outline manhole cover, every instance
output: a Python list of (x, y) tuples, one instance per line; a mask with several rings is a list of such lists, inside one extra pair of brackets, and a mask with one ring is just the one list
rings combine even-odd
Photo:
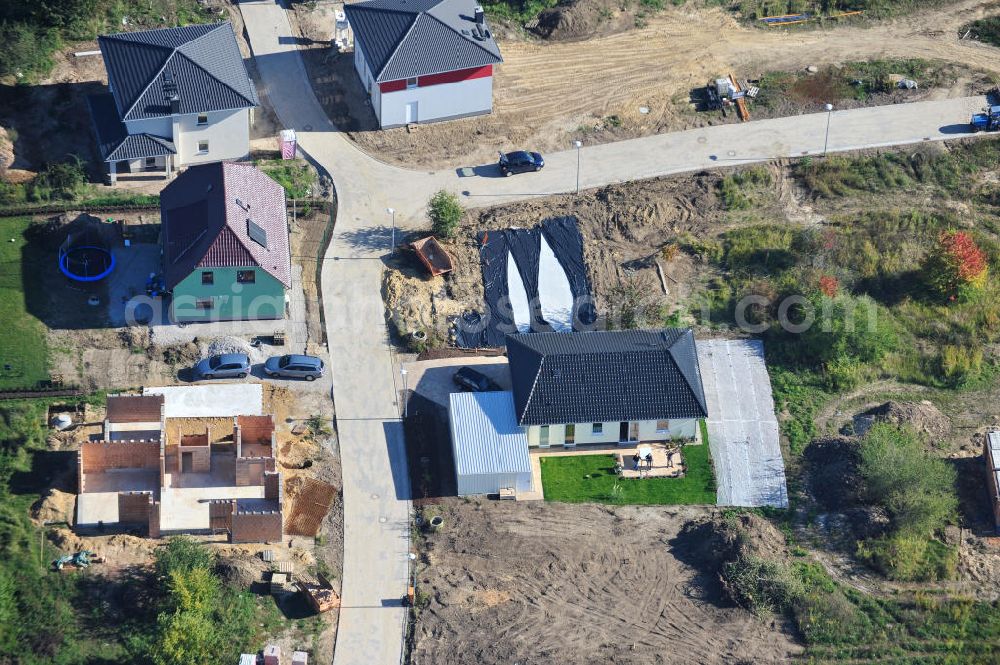
[(383, 516), (381, 517), (379, 517), (379, 523), (383, 523), (383, 524), (387, 522), (387, 518)]
[(705, 144), (707, 141), (707, 137), (703, 136), (699, 136), (696, 141), (700, 144)]
[(377, 493), (373, 493), (372, 495), (371, 493), (371, 498), (376, 500), (379, 499), (379, 495)]
[(728, 156), (732, 156), (731, 157), (736, 155), (736, 151), (732, 150), (730, 150), (727, 152)]

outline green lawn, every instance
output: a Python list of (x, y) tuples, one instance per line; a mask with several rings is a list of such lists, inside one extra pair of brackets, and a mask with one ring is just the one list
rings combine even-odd
[[(4, 329), (0, 335), (0, 389), (31, 387), (48, 378), (48, 356), (45, 325), (27, 311), (24, 292), (24, 278), (30, 279), (33, 275), (22, 276), (22, 252), (26, 243), (23, 233), (30, 223), (29, 218), (0, 218), (0, 320)], [(31, 266), (32, 271), (57, 270), (57, 265), (45, 266)]]
[(684, 446), (683, 453), (687, 466), (687, 474), (682, 478), (661, 478), (629, 479), (619, 478), (614, 472), (615, 456), (602, 454), (540, 458), (545, 500), (576, 503), (587, 502), (622, 504), (716, 504), (716, 487), (704, 425), (702, 423), (703, 444)]

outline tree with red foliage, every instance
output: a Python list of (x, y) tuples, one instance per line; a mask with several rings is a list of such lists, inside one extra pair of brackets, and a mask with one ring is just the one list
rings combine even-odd
[(950, 300), (954, 300), (968, 289), (979, 289), (985, 285), (988, 275), (988, 265), (986, 256), (969, 233), (962, 231), (944, 231), (939, 236), (935, 245), (925, 259), (924, 271), (928, 284), (941, 295)]

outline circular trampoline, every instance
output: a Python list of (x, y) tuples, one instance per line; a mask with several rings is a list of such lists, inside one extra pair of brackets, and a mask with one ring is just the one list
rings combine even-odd
[(99, 239), (98, 234), (83, 234), (82, 236), (68, 237), (59, 250), (58, 258), (60, 271), (69, 279), (80, 282), (96, 282), (106, 277), (114, 270), (116, 261), (113, 253), (109, 247)]

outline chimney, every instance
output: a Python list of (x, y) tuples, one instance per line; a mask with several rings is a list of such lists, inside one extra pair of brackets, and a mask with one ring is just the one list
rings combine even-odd
[(483, 8), (480, 6), (476, 6), (474, 11), (475, 21), (479, 26), (483, 26), (485, 23), (485, 16)]
[(177, 86), (175, 82), (171, 71), (165, 71), (163, 75), (163, 90), (170, 109), (170, 113), (175, 115), (179, 113), (179, 97), (177, 93)]

